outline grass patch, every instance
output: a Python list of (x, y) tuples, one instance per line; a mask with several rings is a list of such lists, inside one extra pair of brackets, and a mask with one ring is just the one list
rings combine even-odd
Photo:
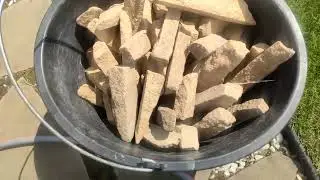
[(320, 0), (288, 0), (289, 5), (295, 14), (302, 28), (306, 42), (308, 51), (308, 69), (309, 67), (308, 74), (307, 83), (304, 95), (298, 110), (295, 115), (292, 125), (295, 130), (296, 131), (313, 162), (315, 167), (317, 168), (318, 173), (320, 173), (320, 104)]

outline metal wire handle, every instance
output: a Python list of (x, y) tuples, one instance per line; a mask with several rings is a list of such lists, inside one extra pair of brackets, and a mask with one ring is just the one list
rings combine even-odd
[(118, 164), (114, 162), (103, 159), (76, 145), (66, 138), (51, 126), (38, 112), (35, 108), (28, 100), (22, 91), (18, 84), (14, 78), (13, 73), (10, 66), (4, 46), (3, 42), (2, 33), (2, 25), (1, 21), (2, 15), (4, 8), (5, 0), (0, 0), (0, 47), (3, 58), (3, 61), (7, 72), (10, 79), (12, 83), (19, 95), (26, 104), (31, 111), (40, 121), (48, 130), (60, 139), (65, 143), (75, 150), (88, 157), (101, 163), (114, 167), (121, 169), (133, 171), (146, 172), (152, 172), (153, 170), (154, 169), (142, 168), (138, 168), (124, 165)]

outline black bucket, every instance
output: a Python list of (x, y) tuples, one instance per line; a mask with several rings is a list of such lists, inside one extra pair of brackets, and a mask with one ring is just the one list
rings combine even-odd
[(116, 1), (98, 0), (56, 0), (51, 5), (42, 23), (36, 40), (35, 59), (36, 74), (41, 96), (48, 109), (60, 126), (83, 147), (100, 157), (110, 160), (119, 164), (137, 167), (156, 169), (167, 171), (182, 171), (206, 169), (228, 163), (239, 159), (249, 154), (263, 146), (281, 131), (289, 121), (296, 109), (303, 93), (307, 72), (307, 57), (305, 43), (300, 29), (291, 11), (283, 0), (246, 0), (258, 24), (254, 30), (254, 39), (271, 44), (279, 39), (296, 51), (296, 55), (267, 78), (276, 81), (271, 83), (260, 84), (244, 95), (244, 99), (263, 96), (271, 106), (270, 111), (265, 115), (257, 119), (241, 125), (226, 133), (207, 142), (202, 143), (199, 151), (185, 152), (162, 152), (142, 146), (124, 142), (115, 134), (113, 129), (103, 119), (104, 115), (98, 114), (95, 108), (77, 96), (77, 88), (86, 81), (83, 64), (87, 62), (84, 51), (91, 46), (92, 42), (88, 43), (84, 34), (84, 30), (76, 26), (75, 19), (90, 6), (95, 5), (109, 6)]

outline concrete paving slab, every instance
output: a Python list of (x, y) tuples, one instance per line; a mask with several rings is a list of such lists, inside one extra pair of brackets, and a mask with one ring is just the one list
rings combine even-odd
[(282, 154), (281, 152), (277, 152), (268, 157), (267, 157), (260, 161), (239, 172), (239, 173), (228, 179), (231, 180), (283, 180), (294, 180), (296, 176), (298, 170), (296, 166), (292, 160), (288, 157)]
[[(42, 179), (51, 180), (55, 179), (64, 180), (74, 179), (85, 180), (89, 180), (89, 179), (85, 166), (79, 153), (74, 151), (66, 145), (60, 143), (58, 144), (45, 144), (8, 150), (4, 151), (0, 151), (0, 179), (8, 179), (31, 180)], [(12, 87), (4, 97), (0, 100), (0, 143), (12, 139), (23, 137), (32, 137), (36, 135), (51, 135), (43, 127), (20, 98), (14, 88)], [(25, 79), (22, 78), (17, 81), (19, 85), (29, 100), (43, 116), (48, 117), (46, 113), (46, 109), (40, 97), (33, 88), (34, 87), (28, 85)]]
[[(51, 3), (51, 0), (20, 0), (20, 1), (11, 6), (4, 10), (1, 18), (3, 37), (4, 45), (14, 73), (32, 67), (34, 62), (33, 58), (34, 44), (37, 32), (40, 24), (44, 15)], [(3, 63), (1, 63), (0, 68), (0, 77), (6, 74), (6, 71), (4, 67)], [(2, 54), (0, 59), (2, 62)]]

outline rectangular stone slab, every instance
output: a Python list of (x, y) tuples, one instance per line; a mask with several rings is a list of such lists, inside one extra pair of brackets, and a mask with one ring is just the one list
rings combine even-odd
[(205, 116), (203, 119), (194, 125), (198, 130), (199, 135), (201, 140), (207, 140), (214, 136), (218, 135), (218, 134), (227, 129), (230, 128), (232, 124), (236, 122), (236, 119), (230, 112), (223, 108), (216, 108)]
[(93, 49), (93, 57), (95, 62), (101, 71), (102, 71), (106, 76), (109, 69), (119, 64), (108, 47), (104, 42), (98, 41), (94, 44)]
[(99, 17), (99, 15), (104, 11), (101, 8), (97, 7), (93, 7), (95, 6), (91, 7), (86, 11), (83, 13), (78, 17), (77, 17), (76, 21), (78, 25), (85, 27), (87, 27), (88, 24), (94, 19)]
[(204, 61), (201, 67), (199, 75), (199, 81), (198, 85), (197, 92), (201, 92), (213, 86), (220, 84), (224, 82), (224, 78), (237, 67), (250, 51), (246, 48), (246, 44), (245, 44), (240, 41), (236, 41), (230, 40), (223, 45), (214, 52), (211, 57)]
[(105, 11), (100, 14), (96, 29), (99, 30), (103, 30), (119, 25), (120, 15), (124, 6), (123, 4), (115, 4), (113, 5)]
[(139, 29), (142, 30), (148, 30), (152, 23), (152, 6), (150, 0), (145, 0), (144, 2), (144, 6), (143, 11), (142, 18)]
[(185, 125), (179, 125), (176, 127), (176, 131), (179, 133), (180, 133), (181, 138), (180, 141), (179, 146), (181, 150), (189, 150), (194, 151), (199, 150), (199, 142), (198, 131), (196, 127)]
[(117, 128), (122, 140), (130, 143), (134, 136), (135, 127), (136, 123), (137, 112), (138, 94), (138, 88), (139, 76), (137, 72), (133, 69), (129, 67), (121, 67), (117, 66), (113, 68), (108, 72), (110, 91), (111, 89), (112, 107), (113, 112)]
[(121, 45), (122, 45), (131, 38), (133, 34), (132, 29), (132, 24), (129, 16), (127, 12), (123, 10), (120, 15), (120, 31)]
[(236, 84), (226, 83), (228, 84), (223, 84), (207, 89), (207, 90), (197, 94), (196, 96), (196, 100), (195, 111), (196, 114), (209, 112), (214, 109), (219, 107), (226, 108), (230, 107), (232, 105), (237, 102), (242, 95), (243, 91), (242, 85)]
[(160, 97), (162, 89), (164, 84), (165, 78), (163, 75), (156, 73), (152, 72), (148, 70), (146, 74), (144, 82), (144, 86), (141, 100), (140, 105), (138, 119), (135, 131), (135, 141), (138, 145), (149, 128), (149, 124), (150, 118), (152, 113), (156, 107)]
[(150, 124), (150, 128), (148, 125), (146, 132), (144, 136), (143, 141), (149, 144), (155, 148), (160, 149), (177, 148), (179, 147), (180, 139), (180, 134), (174, 131), (173, 132), (169, 132), (165, 131), (160, 127), (156, 125)]
[(295, 53), (294, 49), (287, 48), (282, 42), (278, 41), (271, 46), (253, 60), (232, 79), (228, 82), (237, 83), (249, 83), (244, 85), (243, 86), (245, 90), (251, 87), (254, 84), (250, 84), (250, 83), (262, 80), (264, 78), (275, 70), (283, 63), (290, 59)]
[(176, 122), (176, 115), (175, 111), (169, 108), (165, 107), (159, 107), (157, 111), (157, 119), (156, 119), (159, 126), (163, 128), (163, 130), (170, 132), (175, 130)]
[(259, 99), (253, 99), (245, 102), (241, 104), (236, 104), (227, 109), (236, 117), (237, 121), (243, 122), (244, 121), (259, 117), (260, 116), (264, 114), (269, 110), (269, 107), (265, 100), (261, 98)]
[(215, 34), (211, 34), (207, 36), (199, 39), (191, 43), (188, 49), (197, 60), (201, 60), (207, 57), (224, 44), (228, 41), (221, 36)]
[(176, 40), (173, 55), (172, 57), (169, 65), (167, 71), (165, 86), (165, 94), (170, 94), (174, 93), (178, 90), (183, 78), (183, 74), (184, 72), (187, 55), (188, 55), (187, 48), (191, 41), (191, 36), (188, 35), (183, 32), (179, 31)]
[(169, 9), (167, 13), (164, 21), (162, 27), (160, 35), (158, 40), (155, 44), (151, 55), (154, 59), (164, 64), (168, 64), (171, 56), (172, 56), (175, 41), (178, 30), (180, 20), (181, 12), (181, 11), (174, 9)]
[(182, 120), (188, 120), (188, 119), (193, 117), (194, 115), (195, 104), (196, 96), (196, 92), (198, 81), (198, 74), (196, 73), (192, 73), (185, 76), (184, 77), (182, 83), (179, 88), (178, 93), (177, 91), (174, 107), (175, 112), (176, 110), (177, 115), (177, 119)]
[(166, 5), (167, 7), (179, 9), (182, 11), (186, 11), (201, 15), (210, 17), (218, 19), (224, 21), (247, 25), (257, 25), (253, 17), (248, 8), (248, 6), (244, 0), (223, 0), (225, 1), (217, 0), (156, 0), (155, 3)]

